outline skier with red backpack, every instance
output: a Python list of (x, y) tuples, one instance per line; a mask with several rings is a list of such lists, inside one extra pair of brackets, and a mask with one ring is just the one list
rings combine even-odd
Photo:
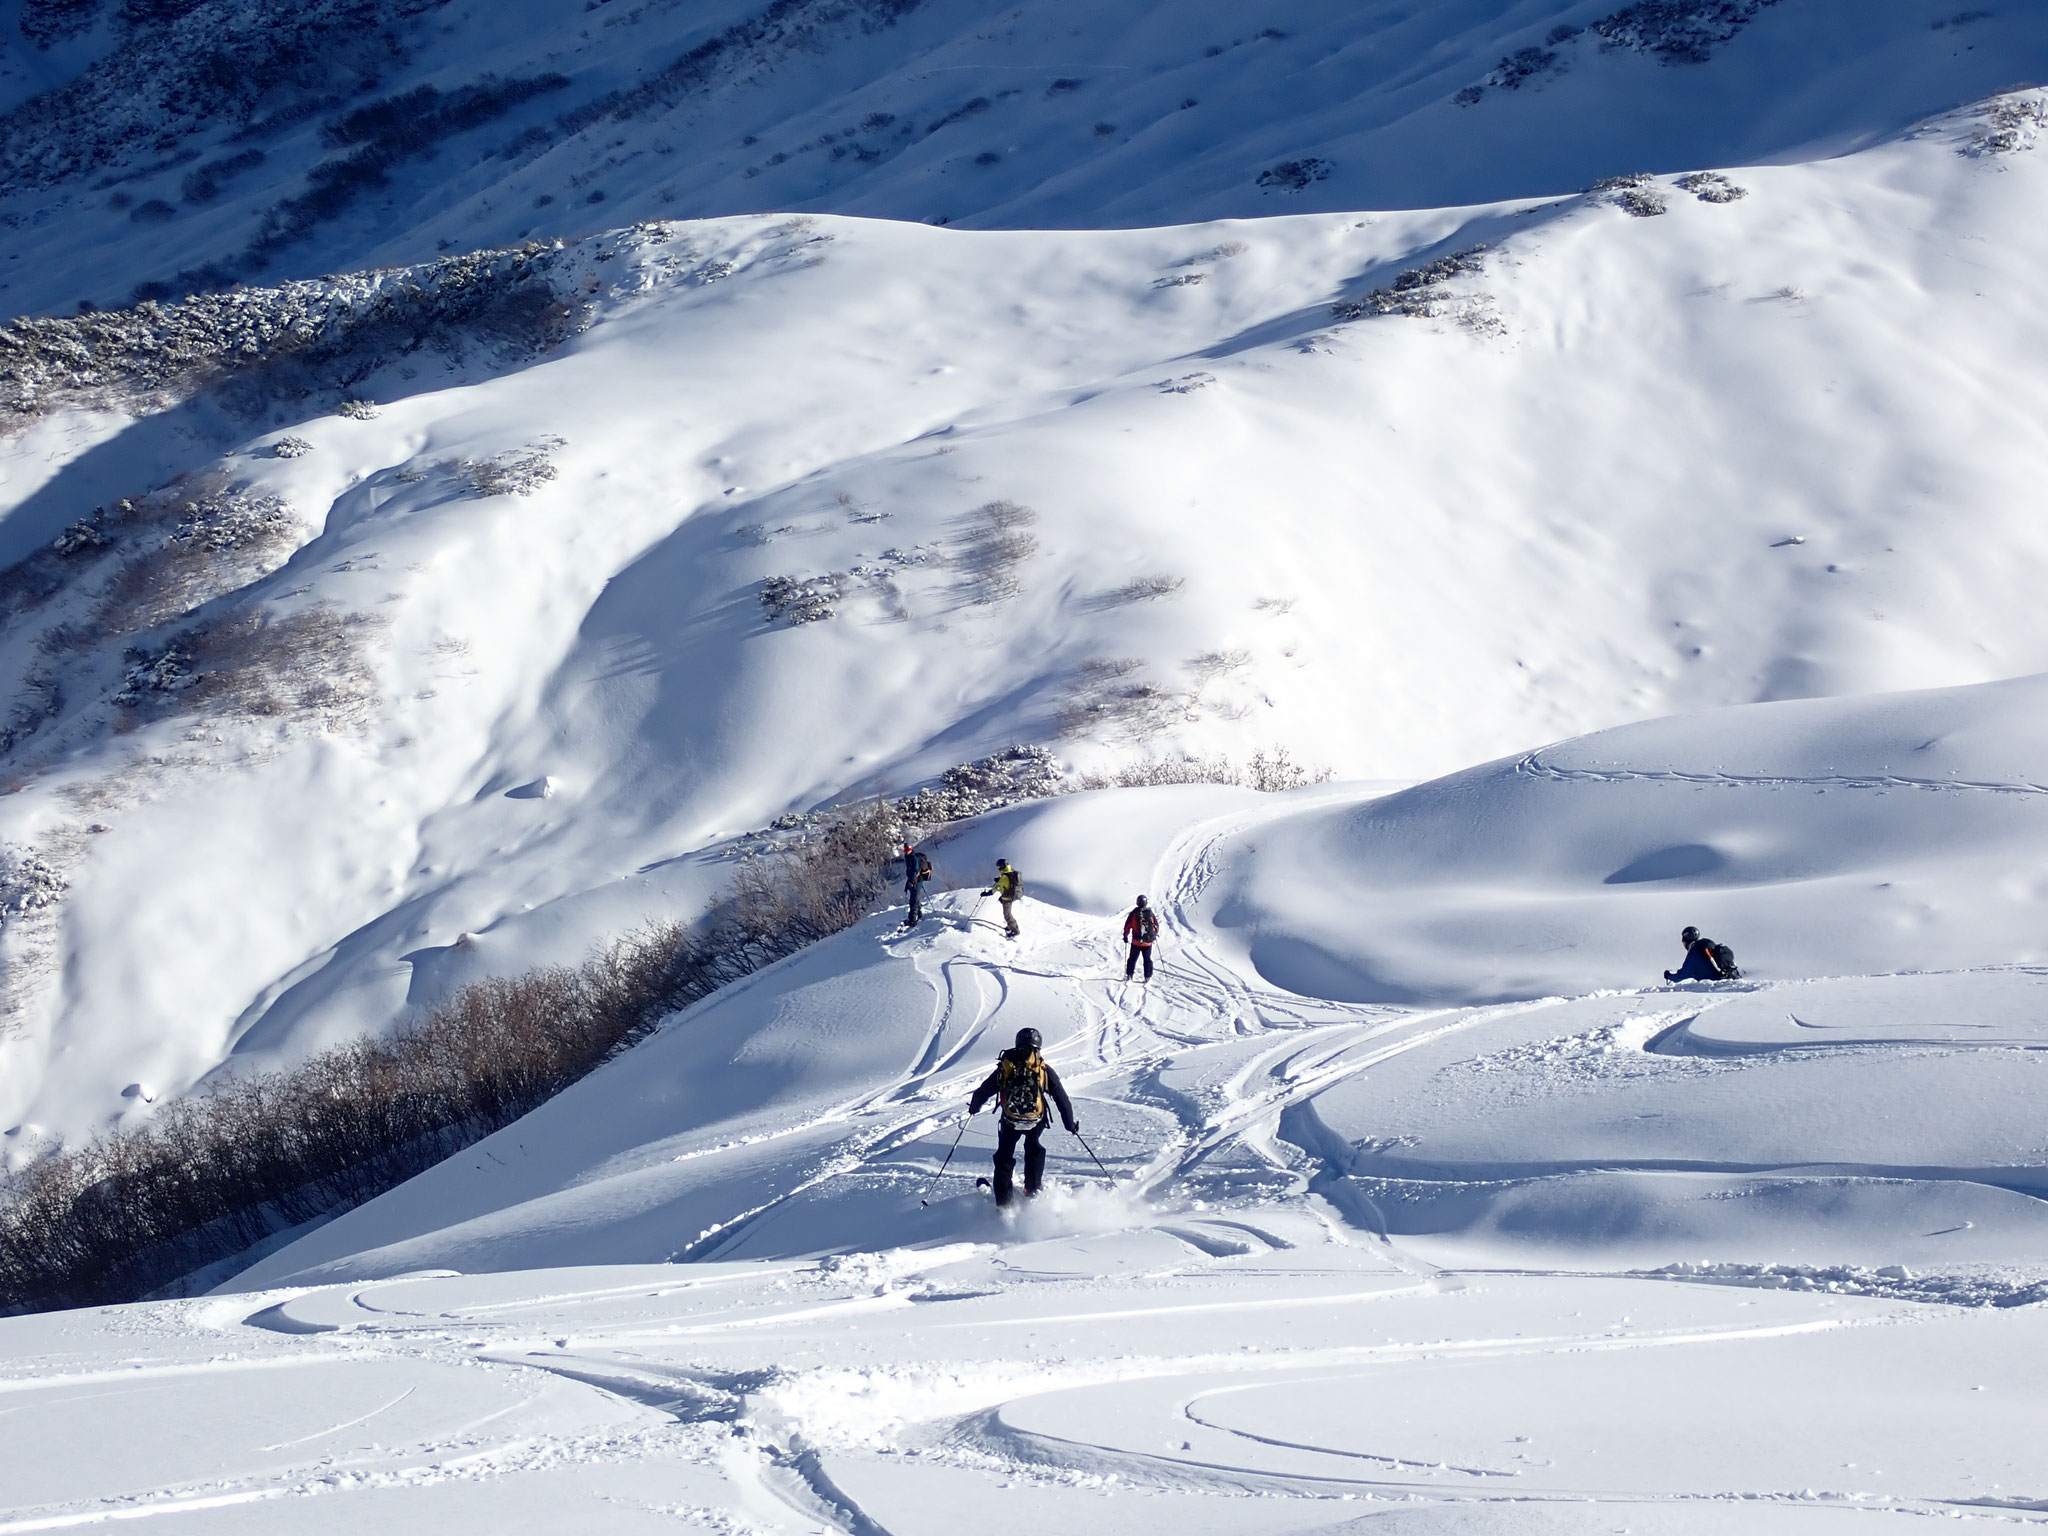
[(1125, 971), (1126, 982), (1130, 980), (1141, 957), (1143, 961), (1144, 979), (1149, 983), (1154, 972), (1152, 950), (1158, 936), (1159, 926), (1156, 914), (1149, 906), (1146, 895), (1139, 894), (1136, 898), (1134, 907), (1125, 919), (1123, 936), (1129, 947)]
[(1037, 1029), (1019, 1029), (1013, 1048), (999, 1055), (997, 1066), (972, 1094), (968, 1112), (971, 1118), (991, 1097), (998, 1100), (1001, 1116), (994, 1162), (993, 1196), (998, 1207), (1012, 1200), (1016, 1145), (1021, 1138), (1025, 1151), (1025, 1194), (1034, 1197), (1041, 1187), (1046, 1155), (1040, 1138), (1050, 1123), (1049, 1103), (1057, 1108), (1067, 1133), (1079, 1136), (1080, 1125), (1057, 1073), (1039, 1054), (1043, 1039)]

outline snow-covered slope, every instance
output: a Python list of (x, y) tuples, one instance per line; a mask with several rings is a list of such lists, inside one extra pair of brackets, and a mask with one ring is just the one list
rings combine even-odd
[[(546, 257), (547, 301), (583, 330), (555, 352), (449, 354), (447, 338), (283, 391), (242, 376), (151, 416), (109, 382), (67, 397), (66, 332), (39, 332), (16, 360), (53, 409), (8, 446), (6, 539), (19, 552), (177, 472), (205, 475), (35, 557), (4, 643), (18, 701), (10, 748), (10, 1010), (0, 1120), (69, 1136), (196, 1080), (233, 1050), (267, 1062), (384, 1022), (465, 976), (573, 956), (649, 912), (693, 912), (720, 877), (699, 853), (788, 809), (915, 780), (1018, 739), (1058, 739), (1083, 762), (1178, 747), (1243, 754), (1276, 743), (1349, 776), (1414, 778), (1616, 721), (1724, 703), (1984, 680), (2048, 667), (2038, 592), (2048, 558), (2027, 502), (2043, 456), (2048, 325), (2038, 281), (2048, 173), (2024, 95), (1990, 118), (1967, 112), (1843, 159), (1736, 173), (1746, 197), (1714, 203), (1670, 182), (1622, 190), (1662, 216), (1634, 217), (1609, 195), (1459, 211), (1330, 216), (1113, 233), (967, 233), (862, 221), (747, 218), (651, 228)], [(347, 390), (382, 411), (303, 418)]]
[[(903, 933), (891, 912), (678, 1016), (655, 1038), (500, 1134), (265, 1260), (240, 1283), (667, 1259), (769, 1258), (987, 1236), (991, 1217), (977, 1201), (915, 1206), (965, 1095), (1017, 1028), (1035, 1027), (1078, 1092), (1097, 1147), (1158, 1210), (1231, 1209), (1246, 1218), (1312, 1195), (1367, 1231), (1458, 1234), (1573, 1249), (1582, 1263), (2022, 1264), (2029, 1275), (2048, 1259), (2048, 1175), (2036, 1168), (2048, 788), (2023, 773), (2042, 753), (2042, 680), (1967, 689), (1744, 707), (1618, 729), (1387, 796), (1323, 787), (1275, 797), (1203, 789), (1117, 790), (1004, 812), (945, 852), (1008, 846), (1018, 863), (1083, 846), (1100, 887), (1153, 893), (1170, 930), (1164, 977), (1151, 992), (1121, 982), (1114, 919), (1086, 895), (1030, 907), (1026, 941), (1011, 947), (963, 892), (935, 931)], [(1736, 988), (1655, 987), (1689, 919), (1736, 948), (1749, 980)], [(1067, 1143), (1063, 1172), (1086, 1165)]]
[(13, 0), (1, 16), (0, 313), (56, 312), (268, 276), (307, 276), (535, 237), (576, 236), (638, 219), (799, 210), (1009, 228), (1135, 226), (1307, 211), (1435, 207), (1567, 193), (1620, 173), (1808, 160), (1873, 143), (1958, 104), (2048, 79), (2048, 42), (2028, 4), (1958, 10), (1952, 0), (1465, 0), (1448, 3), (1181, 0), (1173, 6), (967, 0), (624, 0), (586, 6), (552, 0)]
[[(38, 1319), (0, 1324), (30, 1467), (0, 1505), (20, 1530), (140, 1514), (321, 1532), (378, 1510), (459, 1530), (522, 1516), (627, 1531), (658, 1515), (767, 1531), (943, 1532), (969, 1507), (989, 1529), (1401, 1532), (1823, 1532), (1945, 1517), (2038, 1521), (2039, 1338), (2048, 1288), (2048, 1176), (2039, 1165), (2044, 975), (2038, 965), (1620, 990), (1482, 1006), (1394, 1007), (1282, 990), (1243, 964), (1244, 940), (1320, 940), (1301, 911), (1248, 908), (1312, 847), (1333, 903), (1400, 877), (1390, 827), (1479, 890), (1519, 892), (1532, 915), (1599, 900), (1642, 917), (1745, 890), (1795, 921), (1743, 948), (1760, 971), (1860, 964), (1859, 939), (1825, 920), (1853, 897), (1838, 870), (1901, 879), (2039, 868), (2038, 786), (1981, 777), (2038, 752), (2041, 683), (1860, 700), (1783, 702), (1618, 729), (1541, 753), (1550, 777), (1481, 769), (1390, 797), (1330, 785), (1273, 797), (1207, 789), (1113, 790), (1010, 811), (961, 831), (954, 853), (1001, 838), (1023, 862), (1075, 850), (1085, 890), (1026, 905), (1015, 944), (958, 894), (909, 936), (886, 913), (708, 1001), (510, 1129), (279, 1251), (211, 1300), (115, 1310), (57, 1333)], [(1087, 1145), (1052, 1131), (1052, 1193), (1006, 1216), (972, 1188), (993, 1137), (959, 1110), (998, 1045), (1035, 1026), (1074, 1094)], [(1094, 891), (1146, 884), (1166, 917), (1160, 975), (1148, 989), (1116, 980), (1113, 926)], [(1729, 862), (1607, 884), (1602, 870), (1653, 821), (1699, 824)], [(1853, 821), (1882, 835), (1826, 838), (1829, 868), (1791, 875), (1795, 844)], [(1960, 935), (1895, 932), (1899, 962), (1952, 960)], [(1466, 935), (1467, 991), (1488, 984), (1491, 942)], [(1923, 775), (1880, 770), (1917, 751)], [(1833, 750), (1833, 777), (1797, 777)]]

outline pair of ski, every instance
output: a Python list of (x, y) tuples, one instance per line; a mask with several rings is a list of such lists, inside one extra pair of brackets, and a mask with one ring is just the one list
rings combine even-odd
[[(954, 1142), (941, 1166), (920, 1202), (921, 1207), (927, 1206), (932, 1195), (950, 1164), (957, 1150), (970, 1116), (964, 1116)], [(1109, 1185), (1114, 1189), (1115, 1179), (1109, 1173), (1084, 1137), (1076, 1130), (1073, 1134), (1088, 1154)], [(991, 1181), (986, 1177), (977, 1177), (976, 1189), (991, 1187)]]

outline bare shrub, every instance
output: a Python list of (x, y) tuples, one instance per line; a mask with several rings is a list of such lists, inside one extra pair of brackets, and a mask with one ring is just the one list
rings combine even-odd
[(300, 540), (305, 530), (286, 504), (273, 497), (229, 486), (216, 478), (186, 489), (114, 504), (113, 515), (118, 523), (133, 524), (175, 520), (169, 535), (138, 550), (105, 589), (95, 621), (104, 632), (133, 633), (152, 628), (238, 586)]
[(1198, 655), (1187, 663), (1188, 670), (1193, 673), (1199, 686), (1249, 666), (1251, 659), (1250, 652), (1241, 648), (1227, 648)]
[(1096, 735), (1135, 737), (1164, 725), (1186, 707), (1183, 698), (1142, 677), (1143, 663), (1131, 658), (1100, 658), (1083, 663), (1059, 710), (1057, 724), (1061, 736)]
[(549, 967), (467, 986), (384, 1039), (358, 1040), (283, 1071), (222, 1079), (197, 1094), (165, 1104), (146, 1122), (42, 1159), (0, 1185), (0, 1314), (133, 1300), (173, 1285), (183, 1275), (233, 1256), (291, 1225), (350, 1209), (511, 1123), (646, 1034), (674, 1012), (862, 918), (882, 903), (893, 884), (887, 858), (902, 829), (895, 806), (879, 800), (827, 814), (809, 835), (743, 863), (730, 896), (697, 925), (658, 924), (608, 946), (577, 968)]
[(948, 563), (962, 573), (958, 588), (964, 600), (974, 605), (1004, 602), (1022, 590), (1016, 569), (1037, 552), (1037, 540), (1020, 530), (1038, 521), (1036, 511), (1009, 500), (990, 501), (967, 516), (965, 534), (948, 554)]
[(1156, 573), (1135, 578), (1120, 587), (1103, 594), (1097, 601), (1101, 607), (1112, 607), (1159, 599), (1175, 595), (1185, 586), (1185, 579), (1175, 575)]

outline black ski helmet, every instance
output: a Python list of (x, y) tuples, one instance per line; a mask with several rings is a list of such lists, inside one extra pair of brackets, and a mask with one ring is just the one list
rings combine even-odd
[(1682, 942), (1689, 945), (1699, 938), (1699, 930), (1693, 926), (1687, 926), (1682, 931), (1681, 938)]
[(1135, 905), (1140, 908), (1147, 907), (1147, 897), (1141, 893), (1135, 900)]
[(1015, 1040), (1015, 1045), (1018, 1050), (1037, 1052), (1042, 1044), (1042, 1036), (1038, 1030), (1029, 1027), (1018, 1030)]

